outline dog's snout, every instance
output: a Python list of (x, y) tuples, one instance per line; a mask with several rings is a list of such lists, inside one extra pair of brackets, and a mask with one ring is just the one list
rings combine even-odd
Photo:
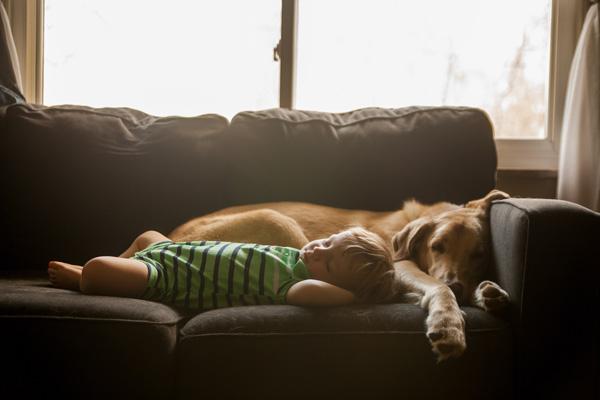
[(457, 300), (460, 302), (461, 301), (464, 290), (464, 285), (457, 281), (454, 282), (448, 285), (454, 294)]

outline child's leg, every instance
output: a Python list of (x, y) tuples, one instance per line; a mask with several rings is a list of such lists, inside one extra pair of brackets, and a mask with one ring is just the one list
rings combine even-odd
[(118, 257), (125, 258), (133, 257), (135, 253), (144, 249), (151, 244), (170, 239), (157, 231), (146, 231), (138, 236), (132, 243), (127, 250), (126, 250)]
[(80, 283), (80, 289), (83, 293), (88, 294), (138, 298), (142, 296), (146, 289), (148, 277), (148, 273), (147, 266), (142, 262), (137, 260), (125, 258), (106, 256), (94, 258), (87, 262), (83, 268)]

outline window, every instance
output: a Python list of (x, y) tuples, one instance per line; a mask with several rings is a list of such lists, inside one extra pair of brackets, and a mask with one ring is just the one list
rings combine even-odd
[(44, 103), (50, 105), (69, 103), (96, 106), (128, 106), (156, 115), (196, 115), (206, 113), (218, 113), (231, 118), (237, 111), (278, 107), (279, 65), (273, 61), (273, 49), (280, 35), (281, 1), (277, 0), (250, 2), (243, 0), (204, 2), (192, 2), (188, 0), (172, 0), (167, 3), (161, 0), (130, 1), (108, 0), (45, 0), (44, 63)]
[[(41, 22), (44, 12), (23, 12), (21, 17), (12, 15), (10, 19), (33, 27), (19, 45), (45, 50), (45, 58), (30, 57), (24, 68), (44, 70), (44, 104), (77, 103), (98, 106), (131, 106), (156, 115), (218, 113), (230, 117), (238, 111), (282, 106), (337, 112), (368, 106), (399, 107), (410, 105), (466, 105), (484, 108), (494, 122), (500, 169), (558, 169), (559, 132), (570, 64), (588, 0), (477, 1), (467, 0), (392, 1), (342, 0), (276, 0), (253, 2), (238, 0), (203, 2), (177, 1), (169, 2), (145, 1), (143, 8), (135, 1), (59, 0), (1, 0), (11, 4), (32, 3), (45, 10), (46, 23)], [(27, 98), (41, 101), (39, 73), (25, 77)], [(42, 30), (45, 35), (45, 46), (34, 45)]]
[(551, 0), (520, 0), (488, 1), (457, 0), (399, 1), (330, 0), (325, 2), (299, 1), (296, 107), (303, 109), (341, 111), (374, 105), (388, 107), (419, 105), (470, 105), (485, 109), (493, 119), (497, 138), (541, 139), (545, 137), (545, 120), (546, 114)]

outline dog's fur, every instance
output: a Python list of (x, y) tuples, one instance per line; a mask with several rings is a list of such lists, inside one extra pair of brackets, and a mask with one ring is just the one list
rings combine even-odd
[(192, 220), (178, 227), (169, 234), (170, 239), (177, 241), (204, 240), (217, 240), (278, 245), (300, 248), (309, 241), (327, 236), (353, 226), (361, 226), (376, 233), (394, 246), (397, 288), (390, 301), (411, 299), (430, 312), (426, 322), (427, 335), (439, 360), (462, 354), (466, 347), (464, 333), (464, 319), (457, 302), (471, 304), (489, 311), (500, 309), (507, 303), (508, 294), (492, 281), (483, 281), (489, 258), (489, 218), (488, 211), (492, 201), (509, 197), (506, 193), (494, 190), (483, 198), (472, 201), (463, 206), (442, 202), (431, 205), (425, 205), (413, 200), (405, 203), (402, 209), (392, 212), (376, 212), (360, 210), (348, 210), (306, 203), (292, 202), (265, 203), (227, 208)]

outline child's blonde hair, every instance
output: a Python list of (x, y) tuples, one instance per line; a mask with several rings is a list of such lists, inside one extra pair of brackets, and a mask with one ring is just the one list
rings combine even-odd
[(394, 282), (394, 272), (392, 254), (391, 250), (388, 244), (378, 235), (361, 227), (353, 227), (347, 230), (351, 235), (345, 236), (343, 254), (347, 254), (357, 259), (350, 267), (352, 273), (351, 282), (352, 288), (347, 288), (354, 293), (359, 302), (370, 303), (374, 303), (383, 302), (390, 299), (393, 294)]

